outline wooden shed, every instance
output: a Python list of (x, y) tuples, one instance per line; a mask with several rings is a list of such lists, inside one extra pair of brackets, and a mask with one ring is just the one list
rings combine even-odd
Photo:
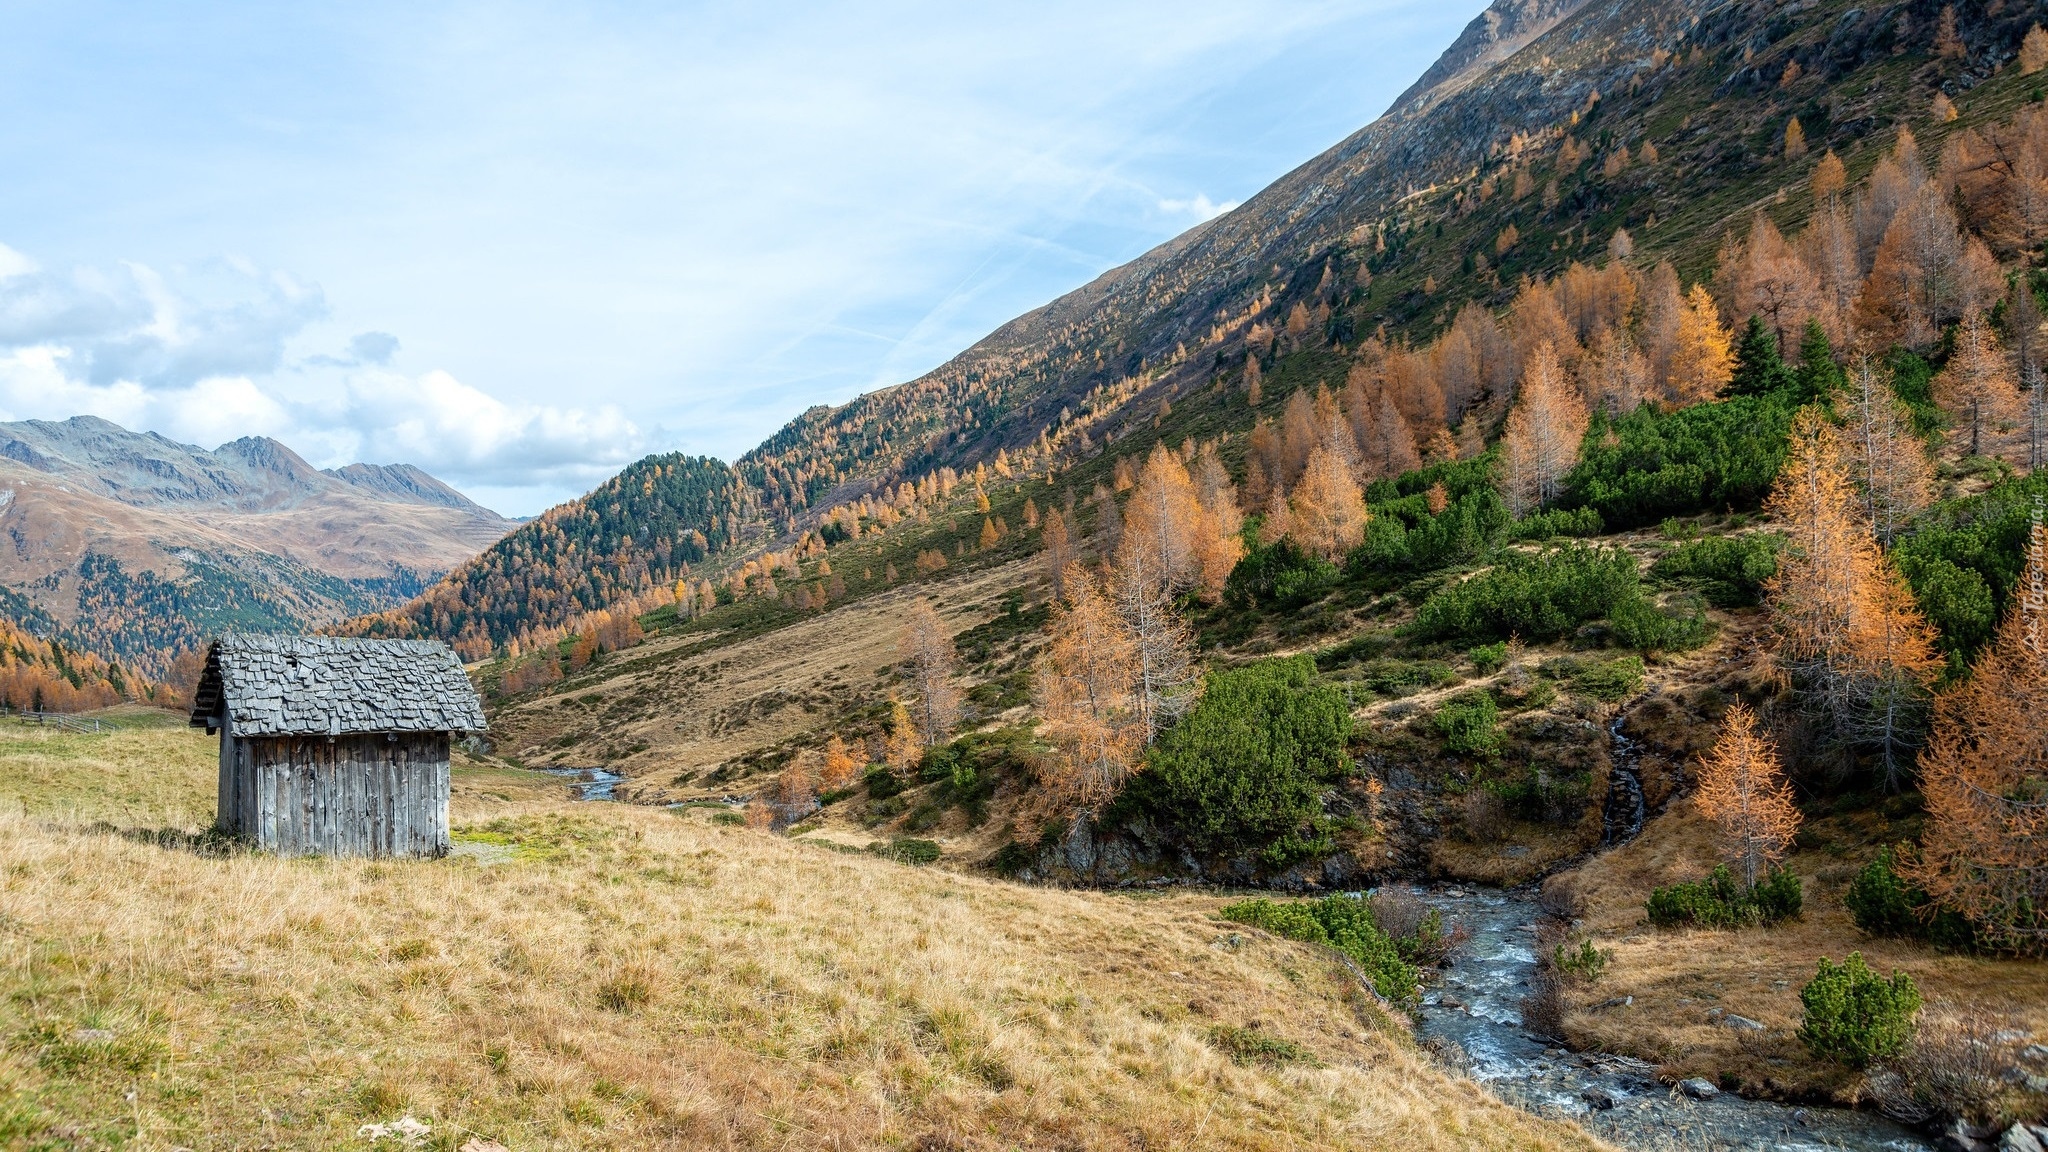
[(217, 828), (277, 853), (365, 856), (440, 856), (449, 850), (450, 739), (486, 730), (481, 704), (455, 654), (440, 642), (296, 636), (228, 635), (211, 645), (189, 723), (220, 736)]

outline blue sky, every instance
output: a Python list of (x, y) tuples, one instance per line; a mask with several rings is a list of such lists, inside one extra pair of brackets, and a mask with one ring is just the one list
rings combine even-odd
[(745, 5), (590, 3), (131, 4), (8, 0), (0, 25), (0, 419), (59, 418), (86, 412), (210, 447), (243, 434), (275, 435), (323, 467), (353, 460), (416, 462), (504, 512), (526, 515), (582, 491), (645, 452), (674, 449), (736, 457), (800, 410), (915, 377), (998, 326), (1247, 196), (1378, 115), (1484, 5), (1406, 0), (1136, 3)]

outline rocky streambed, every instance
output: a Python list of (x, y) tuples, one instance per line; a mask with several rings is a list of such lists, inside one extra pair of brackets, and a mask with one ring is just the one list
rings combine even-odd
[(1454, 1042), (1463, 1052), (1470, 1075), (1505, 1100), (1539, 1114), (1571, 1118), (1620, 1147), (1655, 1152), (1676, 1149), (1762, 1149), (1794, 1151), (1853, 1150), (1876, 1152), (1932, 1152), (1933, 1146), (1919, 1134), (1869, 1114), (1836, 1108), (1804, 1107), (1744, 1099), (1701, 1082), (1686, 1082), (1693, 1093), (1657, 1081), (1654, 1065), (1625, 1057), (1570, 1052), (1522, 1027), (1521, 1002), (1537, 977), (1536, 934), (1542, 914), (1532, 893), (1416, 886), (1408, 890), (1471, 934), (1454, 963), (1424, 995), (1419, 1033), (1427, 1040)]

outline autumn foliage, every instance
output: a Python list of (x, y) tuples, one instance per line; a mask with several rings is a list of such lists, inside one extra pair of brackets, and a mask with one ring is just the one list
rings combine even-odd
[(1043, 732), (1054, 749), (1045, 784), (1055, 803), (1074, 809), (1091, 809), (1114, 797), (1137, 766), (1148, 738), (1141, 708), (1136, 641), (1091, 572), (1075, 563), (1064, 576), (1065, 599), (1055, 606), (1046, 645), (1035, 668), (1033, 690)]
[(961, 694), (952, 679), (958, 659), (950, 631), (927, 599), (920, 596), (910, 603), (899, 642), (899, 653), (909, 672), (916, 700), (912, 708), (913, 723), (926, 748), (947, 741), (960, 718)]
[(2026, 569), (2010, 610), (1968, 679), (1937, 698), (1932, 733), (1918, 763), (1927, 817), (1920, 858), (1912, 867), (1912, 878), (1940, 906), (1961, 913), (1976, 925), (1980, 935), (1997, 945), (2035, 953), (2048, 949), (2048, 728), (2042, 721), (2048, 714), (2048, 534), (2036, 515)]
[(1716, 744), (1698, 763), (1698, 785), (1695, 802), (1700, 812), (1715, 824), (1724, 857), (1742, 875), (1746, 888), (1753, 889), (1769, 868), (1785, 856), (1801, 820), (1780, 767), (1774, 741), (1759, 731), (1755, 715), (1746, 705), (1737, 703), (1726, 712)]

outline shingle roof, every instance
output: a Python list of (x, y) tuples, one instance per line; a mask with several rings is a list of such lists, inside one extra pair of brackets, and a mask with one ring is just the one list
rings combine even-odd
[(218, 721), (224, 701), (236, 735), (330, 735), (419, 731), (481, 732), (487, 728), (481, 704), (458, 659), (446, 645), (432, 641), (359, 639), (318, 636), (228, 635), (213, 643), (194, 703), (191, 726), (203, 728)]

